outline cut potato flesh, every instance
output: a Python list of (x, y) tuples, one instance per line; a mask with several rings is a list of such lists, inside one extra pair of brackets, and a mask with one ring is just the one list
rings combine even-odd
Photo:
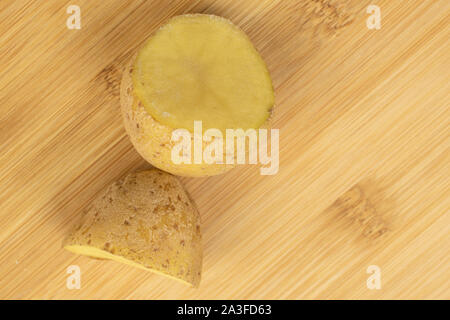
[(170, 277), (197, 287), (201, 276), (202, 253), (199, 215), (195, 205), (185, 191), (176, 177), (156, 169), (131, 174), (110, 186), (99, 195), (84, 214), (81, 221), (72, 231), (64, 241), (63, 247), (72, 252), (96, 258), (113, 260)]
[(246, 35), (228, 20), (216, 16), (196, 14), (179, 16), (172, 19), (152, 36), (139, 52), (133, 68), (133, 82), (135, 93), (149, 114), (159, 122), (171, 128), (185, 128), (193, 131), (194, 121), (202, 121), (203, 129), (216, 128), (220, 130), (241, 128), (245, 129), (261, 127), (268, 119), (274, 103), (274, 98), (271, 80), (264, 62)]
[(177, 278), (167, 273), (162, 272), (156, 269), (147, 268), (141, 264), (123, 257), (109, 253), (108, 251), (102, 250), (95, 247), (88, 246), (84, 245), (68, 245), (64, 247), (67, 250), (76, 254), (89, 256), (90, 257), (100, 259), (106, 259), (111, 260), (145, 270), (153, 272), (157, 274), (165, 276), (181, 282), (185, 284), (192, 285), (192, 284), (180, 278)]

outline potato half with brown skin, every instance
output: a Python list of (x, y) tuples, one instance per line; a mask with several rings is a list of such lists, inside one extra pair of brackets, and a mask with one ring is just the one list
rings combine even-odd
[[(194, 121), (202, 121), (203, 133), (208, 129), (214, 128), (220, 130), (225, 138), (225, 129), (252, 129), (267, 128), (273, 110), (274, 94), (270, 76), (264, 62), (245, 33), (225, 18), (201, 14), (188, 14), (173, 18), (156, 32), (131, 59), (124, 71), (121, 86), (121, 108), (125, 127), (132, 143), (141, 156), (155, 166), (170, 173), (183, 176), (208, 176), (220, 174), (234, 167), (234, 164), (211, 163), (186, 163), (176, 164), (172, 161), (171, 152), (176, 142), (171, 141), (173, 131), (182, 128), (193, 132)], [(203, 151), (210, 142), (203, 142)], [(191, 146), (195, 145), (191, 138)]]
[(81, 220), (63, 242), (63, 247), (72, 252), (96, 258), (109, 259), (158, 273), (192, 285), (196, 287), (200, 283), (202, 262), (202, 251), (199, 214), (195, 205), (176, 177), (157, 169), (153, 169), (130, 174), (106, 188), (92, 203), (89, 208), (85, 211)]

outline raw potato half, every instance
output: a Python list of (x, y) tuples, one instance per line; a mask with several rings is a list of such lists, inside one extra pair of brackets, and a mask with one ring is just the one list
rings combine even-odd
[[(206, 176), (220, 174), (230, 169), (235, 165), (229, 164), (186, 163), (176, 164), (171, 160), (171, 151), (175, 143), (171, 141), (173, 130), (183, 128), (193, 132), (194, 121), (198, 120), (202, 121), (203, 133), (208, 129), (215, 128), (221, 131), (225, 139), (225, 129), (255, 129), (267, 127), (274, 103), (273, 87), (266, 65), (244, 32), (226, 19), (214, 15), (191, 14), (174, 17), (150, 38), (130, 61), (124, 72), (121, 85), (121, 99), (122, 113), (126, 130), (137, 151), (148, 161), (158, 168), (177, 175), (188, 176)], [(209, 144), (203, 141), (203, 150)]]
[(189, 197), (176, 177), (156, 169), (131, 174), (109, 186), (97, 197), (85, 212), (80, 222), (63, 242), (63, 247), (72, 252), (97, 258), (109, 259), (158, 273), (176, 279), (194, 286), (198, 286), (201, 276), (202, 252), (199, 214), (194, 203)]

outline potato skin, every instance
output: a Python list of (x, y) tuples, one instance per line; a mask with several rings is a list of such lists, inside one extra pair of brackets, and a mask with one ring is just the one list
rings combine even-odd
[(200, 227), (200, 217), (195, 204), (184, 190), (180, 182), (176, 177), (154, 168), (150, 170), (130, 174), (106, 188), (91, 204), (85, 211), (81, 220), (63, 242), (63, 246), (85, 246), (97, 248), (115, 255), (132, 261), (146, 268), (180, 279), (197, 287), (201, 279), (202, 256), (202, 249)]
[[(231, 169), (236, 165), (216, 164), (208, 164), (204, 163), (200, 164), (176, 164), (171, 161), (171, 150), (174, 145), (171, 139), (173, 129), (159, 122), (150, 115), (145, 109), (143, 104), (134, 93), (132, 75), (134, 64), (137, 54), (135, 54), (125, 68), (122, 78), (120, 91), (121, 111), (126, 131), (133, 145), (140, 155), (147, 161), (156, 167), (170, 173), (181, 176), (197, 177), (219, 175)], [(203, 151), (208, 144), (203, 142)], [(193, 145), (193, 137), (190, 144)]]

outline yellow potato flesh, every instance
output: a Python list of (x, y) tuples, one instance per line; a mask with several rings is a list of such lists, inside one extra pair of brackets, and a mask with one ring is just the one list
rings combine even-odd
[(159, 122), (172, 128), (185, 128), (192, 131), (195, 120), (202, 120), (203, 129), (216, 128), (221, 130), (258, 128), (264, 124), (270, 115), (270, 111), (274, 103), (274, 98), (271, 80), (265, 64), (246, 35), (229, 21), (223, 18), (207, 15), (184, 15), (172, 19), (151, 37), (139, 53), (135, 63), (132, 77), (136, 95), (143, 104), (147, 112)]
[(121, 256), (112, 254), (106, 251), (99, 249), (95, 247), (84, 245), (68, 245), (63, 248), (76, 254), (84, 255), (95, 258), (112, 260), (121, 263), (125, 264), (145, 270), (153, 272), (157, 274), (165, 276), (178, 281), (184, 284), (191, 285), (190, 283), (185, 281), (180, 278), (173, 277), (169, 273), (165, 273), (160, 271), (156, 269), (147, 268), (142, 265), (131, 260), (125, 258)]

